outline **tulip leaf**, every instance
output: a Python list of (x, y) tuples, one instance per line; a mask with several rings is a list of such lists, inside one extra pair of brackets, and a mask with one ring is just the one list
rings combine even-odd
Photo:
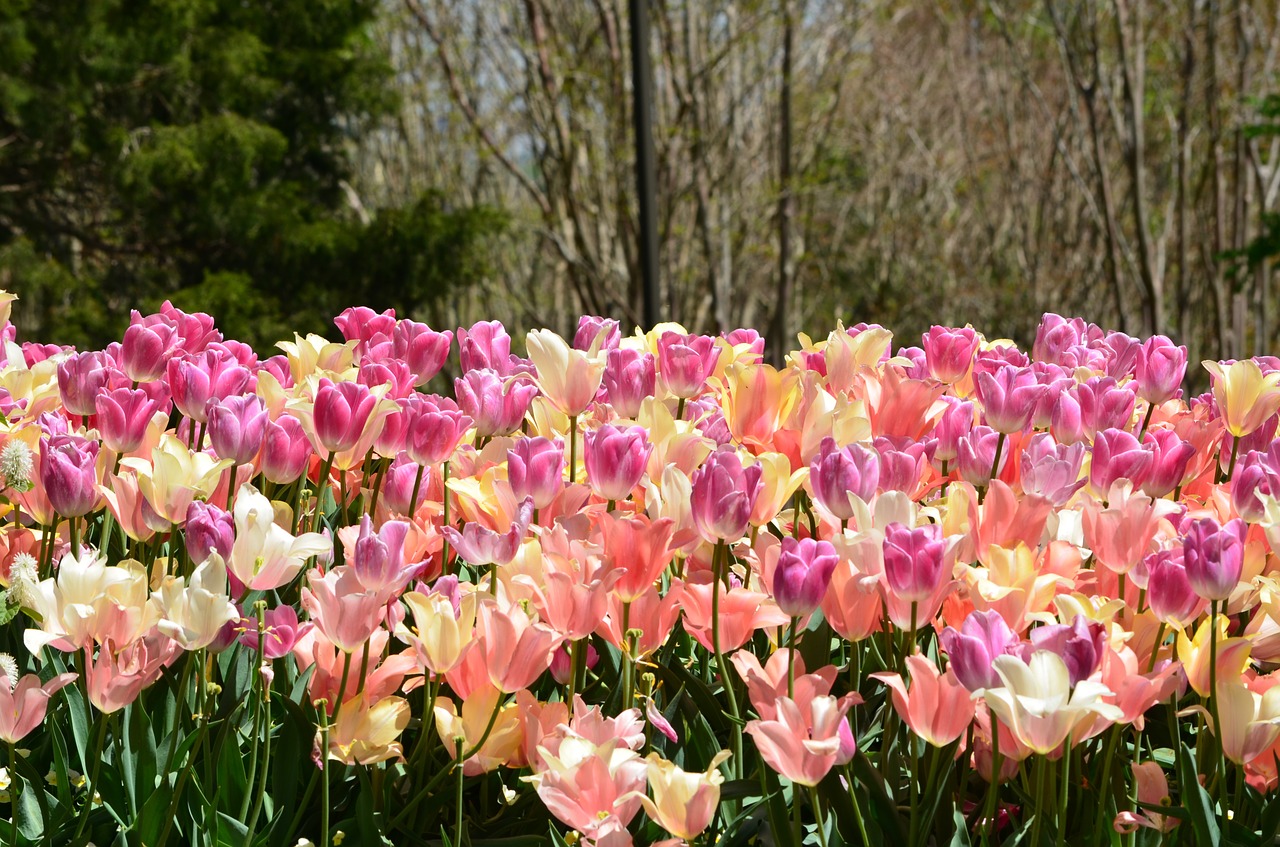
[(9, 623), (14, 619), (21, 609), (21, 605), (13, 600), (8, 591), (0, 591), (0, 625), (4, 625)]
[[(42, 785), (33, 783), (24, 778), (16, 778), (11, 786), (11, 791), (20, 784), (21, 788), (14, 811), (19, 832), (22, 836), (33, 840), (41, 837), (50, 823), (47, 819), (47, 802), (41, 802), (45, 793)], [(0, 835), (7, 843), (12, 837), (9, 822), (0, 822)]]
[(969, 836), (968, 823), (962, 811), (958, 806), (953, 809), (953, 823), (954, 829), (949, 843), (949, 847), (970, 847), (971, 841)]
[(1194, 754), (1184, 742), (1181, 746), (1181, 756), (1178, 763), (1178, 772), (1182, 806), (1187, 811), (1196, 839), (1196, 844), (1202, 847), (1216, 847), (1220, 844), (1221, 836), (1212, 801), (1204, 787), (1200, 784), (1196, 770)]
[(870, 809), (865, 811), (870, 819), (875, 820), (890, 843), (901, 844), (907, 842), (907, 836), (902, 827), (902, 822), (893, 799), (888, 794), (880, 774), (874, 769), (864, 753), (859, 750), (851, 762), (856, 785), (865, 786), (870, 800)]
[(857, 827), (858, 810), (854, 806), (854, 802), (860, 802), (844, 783), (839, 769), (833, 768), (818, 785), (818, 793), (827, 805), (828, 814), (834, 819), (835, 830), (847, 845), (864, 845)]

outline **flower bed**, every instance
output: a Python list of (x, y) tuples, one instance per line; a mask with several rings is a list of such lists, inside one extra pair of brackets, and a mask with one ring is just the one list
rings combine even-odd
[[(623, 338), (615, 321), (584, 317), (571, 344), (545, 329), (529, 333), (525, 360), (497, 322), (451, 333), (357, 307), (335, 319), (346, 343), (297, 337), (268, 360), (216, 331), (212, 318), (170, 308), (135, 318), (119, 344), (87, 353), (16, 340), (6, 296), (0, 393), (3, 497), (0, 710), (6, 843), (401, 844), (820, 844), (1102, 843), (1270, 843), (1280, 825), (1280, 804), (1269, 803), (1280, 760), (1280, 606), (1274, 551), (1280, 548), (1280, 372), (1274, 359), (1207, 364), (1213, 392), (1184, 399), (1185, 349), (1046, 315), (1030, 355), (968, 329), (933, 328), (919, 347), (894, 350), (888, 330), (862, 325), (801, 344), (781, 371), (761, 363), (763, 339), (748, 329), (711, 339), (668, 325)], [(423, 392), (452, 360), (453, 397)]]

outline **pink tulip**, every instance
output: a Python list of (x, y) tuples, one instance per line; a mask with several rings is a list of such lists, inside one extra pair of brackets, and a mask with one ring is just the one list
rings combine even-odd
[(1087, 438), (1091, 438), (1099, 431), (1107, 429), (1126, 429), (1132, 420), (1136, 399), (1132, 381), (1121, 386), (1112, 377), (1093, 377), (1078, 386), (1077, 393), (1080, 404), (1082, 421)]
[(921, 442), (905, 437), (896, 437), (880, 436), (875, 439), (874, 446), (879, 456), (879, 476), (878, 487), (880, 491), (901, 491), (913, 496), (918, 487), (928, 461), (928, 455), (932, 448), (932, 442)]
[(405, 439), (405, 450), (414, 461), (423, 466), (435, 465), (450, 460), (463, 436), (472, 424), (472, 418), (460, 411), (454, 403), (446, 398), (427, 396), (419, 403), (417, 412), (407, 427)]
[(884, 572), (887, 585), (903, 602), (922, 602), (932, 595), (946, 576), (944, 564), (946, 546), (936, 523), (912, 529), (896, 522), (888, 525), (885, 531), (884, 550)]
[(210, 400), (245, 394), (253, 391), (256, 381), (253, 375), (232, 356), (224, 350), (212, 348), (197, 356), (170, 359), (167, 365), (167, 380), (173, 395), (173, 403), (183, 415), (198, 423), (206, 422), (205, 412)]
[(875, 673), (870, 675), (890, 688), (894, 708), (903, 723), (929, 744), (936, 747), (945, 747), (963, 736), (975, 714), (975, 705), (969, 690), (958, 681), (955, 673), (951, 669), (941, 675), (933, 662), (916, 652), (905, 659), (911, 682), (909, 687), (898, 673)]
[(1039, 383), (1034, 372), (1029, 368), (1021, 368), (1011, 365), (1001, 365), (990, 372), (977, 373), (975, 377), (975, 392), (982, 405), (986, 423), (998, 432), (1009, 434), (1022, 431), (1028, 427), (1038, 404), (1047, 392), (1047, 387)]
[(1175, 507), (1167, 501), (1154, 501), (1146, 495), (1132, 490), (1128, 483), (1121, 481), (1108, 492), (1109, 501), (1106, 508), (1092, 498), (1085, 500), (1082, 518), (1085, 545), (1092, 551), (1097, 562), (1115, 573), (1127, 573), (1146, 555), (1159, 527), (1159, 520)]
[(1145, 341), (1136, 353), (1135, 376), (1139, 397), (1154, 405), (1179, 396), (1181, 385), (1185, 376), (1188, 355), (1186, 346), (1174, 345), (1171, 340), (1163, 336), (1153, 336)]
[(263, 433), (261, 471), (265, 478), (276, 484), (289, 484), (299, 479), (306, 470), (313, 451), (300, 420), (286, 413), (275, 420), (265, 422)]
[(465, 523), (462, 532), (451, 526), (445, 526), (441, 530), (445, 537), (461, 557), (470, 564), (480, 566), (491, 564), (506, 564), (514, 558), (528, 530), (534, 508), (532, 499), (527, 497), (521, 504), (516, 518), (507, 532), (501, 534), (473, 522)]
[(1242, 456), (1231, 479), (1231, 494), (1232, 504), (1239, 516), (1250, 522), (1256, 522), (1264, 518), (1264, 509), (1260, 497), (1264, 495), (1280, 496), (1280, 441), (1271, 443), (1266, 452), (1252, 451)]
[(367, 307), (359, 306), (346, 308), (341, 314), (334, 318), (334, 323), (347, 341), (355, 340), (366, 341), (378, 335), (390, 335), (396, 322), (394, 309), (388, 309), (380, 313)]
[(469, 330), (458, 328), (457, 335), (461, 367), (464, 372), (486, 369), (493, 370), (503, 377), (509, 374), (511, 339), (500, 321), (477, 322)]
[(180, 340), (174, 328), (162, 323), (147, 325), (135, 322), (125, 330), (121, 350), (121, 367), (130, 380), (141, 383), (156, 380), (165, 374), (169, 359), (178, 347)]
[(1184, 627), (1197, 618), (1204, 609), (1205, 601), (1193, 588), (1184, 565), (1184, 551), (1179, 546), (1147, 555), (1144, 561), (1147, 572), (1147, 599), (1152, 611), (1159, 620), (1165, 623)]
[(415, 376), (415, 385), (421, 387), (430, 381), (443, 367), (449, 354), (454, 334), (450, 331), (436, 332), (424, 323), (403, 319), (396, 324), (392, 334), (394, 355), (405, 363)]
[(849, 498), (851, 494), (866, 502), (870, 502), (879, 487), (880, 457), (875, 450), (856, 444), (840, 448), (834, 438), (827, 436), (819, 444), (819, 452), (810, 465), (809, 479), (815, 500), (835, 518), (845, 521), (853, 517), (854, 508)]
[(230, 459), (239, 465), (251, 463), (262, 449), (268, 419), (268, 413), (261, 398), (254, 393), (220, 400), (211, 399), (206, 410), (206, 417), (210, 442), (219, 457), (223, 459)]
[(1085, 443), (1088, 439), (1079, 394), (1079, 386), (1072, 384), (1067, 390), (1056, 392), (1052, 395), (1052, 410), (1050, 418), (1050, 430), (1054, 439), (1063, 444)]
[[(770, 601), (766, 594), (736, 586), (727, 591), (721, 591), (719, 614), (719, 648), (726, 654), (744, 645), (759, 628), (782, 626), (789, 623), (789, 617)], [(713, 588), (711, 584), (672, 583), (680, 586), (685, 628), (708, 652), (716, 650), (713, 640), (713, 621), (711, 613)]]
[(619, 322), (613, 319), (584, 315), (579, 317), (578, 326), (573, 339), (572, 348), (581, 351), (591, 351), (593, 347), (597, 350), (617, 350), (621, 337)]
[(627, 499), (644, 474), (653, 448), (648, 441), (646, 429), (639, 426), (618, 426), (606, 424), (594, 430), (589, 430), (585, 433), (583, 458), (590, 487), (602, 499), (616, 501)]
[(1131, 433), (1117, 429), (1109, 429), (1098, 433), (1093, 444), (1090, 472), (1090, 482), (1096, 491), (1106, 493), (1118, 479), (1128, 479), (1137, 487), (1142, 486), (1152, 469), (1153, 457), (1152, 452), (1143, 447)]
[(653, 354), (630, 349), (611, 349), (608, 353), (602, 379), (602, 385), (608, 402), (621, 417), (634, 419), (638, 414), (644, 399), (654, 396), (656, 391), (656, 361)]
[(500, 435), (509, 435), (519, 428), (532, 400), (538, 393), (538, 387), (525, 377), (504, 378), (497, 370), (469, 370), (463, 377), (455, 380), (455, 392), (459, 408), (475, 422), (477, 435), (483, 438)]
[(353, 569), (345, 566), (322, 573), (317, 569), (307, 573), (307, 586), (301, 589), (301, 602), (320, 633), (342, 651), (352, 654), (360, 649), (378, 628), (383, 619), (387, 600), (386, 595), (366, 589)]
[(710, 542), (739, 540), (746, 531), (751, 513), (762, 486), (762, 468), (757, 463), (744, 468), (738, 452), (730, 447), (724, 447), (714, 451), (693, 475), (691, 481), (692, 492), (690, 503), (694, 523), (702, 537)]
[(846, 723), (846, 714), (853, 704), (850, 694), (838, 699), (830, 695), (814, 697), (805, 704), (783, 697), (776, 700), (776, 715), (774, 720), (756, 720), (748, 722), (745, 730), (754, 740), (762, 758), (775, 771), (798, 785), (816, 786), (835, 764), (842, 750), (840, 725)]
[(550, 505), (565, 488), (564, 475), (565, 461), (563, 440), (559, 439), (551, 440), (541, 436), (520, 438), (507, 453), (508, 481), (515, 497), (520, 501), (529, 496), (533, 501), (535, 509), (543, 509)]
[(378, 398), (370, 392), (369, 387), (353, 382), (343, 382), (335, 383), (327, 378), (321, 378), (314, 402), (314, 423), (317, 442), (314, 446), (331, 454), (344, 452), (356, 446), (378, 402)]
[(126, 453), (134, 451), (142, 444), (153, 415), (159, 410), (160, 404), (151, 398), (146, 391), (119, 388), (112, 390), (103, 390), (95, 399), (98, 429), (104, 444), (111, 450), (118, 453)]
[(1084, 343), (1087, 330), (1085, 320), (1078, 318), (1067, 319), (1052, 313), (1045, 313), (1038, 326), (1031, 355), (1038, 361), (1062, 363), (1072, 349), (1080, 347)]
[(1058, 507), (1064, 506), (1086, 481), (1080, 474), (1087, 448), (1083, 443), (1067, 444), (1056, 444), (1053, 437), (1046, 433), (1037, 433), (1028, 442), (1021, 457), (1021, 480), (1024, 493), (1042, 496)]
[(839, 556), (830, 542), (808, 538), (800, 540), (787, 536), (781, 541), (781, 551), (772, 574), (772, 594), (780, 609), (793, 618), (803, 617), (815, 611), (824, 598), (835, 568), (839, 561)]
[(666, 643), (682, 610), (683, 590), (674, 585), (664, 596), (656, 587), (650, 587), (630, 601), (615, 591), (609, 592), (606, 605), (606, 615), (595, 632), (620, 651), (626, 647), (626, 633), (622, 630), (623, 604), (629, 602), (628, 629), (640, 631), (639, 639), (633, 639), (632, 649), (636, 656), (648, 656)]
[(974, 426), (974, 404), (970, 401), (962, 401), (949, 395), (944, 395), (940, 400), (946, 404), (946, 409), (940, 417), (931, 434), (935, 440), (934, 462), (954, 462), (958, 455), (960, 439), (970, 433)]
[(416, 484), (418, 488), (418, 506), (425, 502), (430, 495), (433, 474), (437, 473), (429, 468), (425, 468), (419, 484), (419, 470), (425, 467), (416, 462), (406, 453), (401, 452), (392, 462), (383, 474), (380, 504), (384, 504), (391, 512), (402, 515), (409, 515), (412, 509), (410, 502)]
[(930, 376), (944, 383), (954, 383), (963, 378), (970, 370), (979, 342), (976, 332), (970, 327), (955, 329), (938, 326), (933, 326), (922, 338), (923, 351)]
[(973, 427), (972, 431), (959, 439), (956, 469), (962, 479), (977, 487), (986, 486), (992, 478), (999, 478), (1008, 460), (1009, 450), (1001, 449), (998, 466), (993, 470), (993, 465), (996, 461), (996, 451), (1001, 435), (989, 427), (983, 425)]
[(1071, 686), (1075, 685), (1098, 670), (1106, 648), (1106, 631), (1100, 623), (1086, 619), (1083, 615), (1077, 615), (1071, 625), (1061, 624), (1049, 624), (1032, 630), (1030, 640), (1034, 650), (1049, 650), (1062, 658), (1067, 667)]
[[(794, 691), (794, 699), (799, 702), (807, 702), (816, 697), (829, 695), (837, 673), (836, 666), (828, 665), (812, 673), (806, 673), (803, 658), (799, 653), (784, 649), (775, 651), (763, 667), (755, 655), (745, 650), (736, 651), (730, 658), (738, 674), (747, 685), (748, 697), (758, 716), (763, 720), (774, 720), (776, 716), (777, 699), (787, 697), (788, 687)], [(789, 673), (793, 655), (795, 662), (794, 674)]]
[(88, 416), (96, 414), (96, 398), (103, 392), (115, 387), (127, 387), (128, 379), (116, 366), (115, 360), (106, 352), (93, 351), (73, 354), (58, 364), (57, 368), (59, 392), (65, 410), (70, 414)]
[[(552, 678), (561, 685), (565, 685), (569, 682), (571, 669), (571, 654), (568, 644), (563, 644), (554, 650), (549, 668)], [(594, 669), (599, 660), (599, 651), (589, 642), (586, 646), (586, 658), (585, 663), (588, 670)]]
[(1008, 654), (1018, 655), (1022, 654), (1022, 643), (997, 611), (973, 611), (964, 620), (960, 632), (948, 626), (939, 637), (950, 666), (960, 684), (970, 691), (994, 687), (1002, 684), (992, 664), (995, 657)]
[(76, 436), (57, 435), (40, 439), (41, 449), (40, 481), (54, 510), (64, 517), (73, 518), (85, 515), (95, 510), (99, 499), (96, 463), (100, 445)]
[(714, 370), (721, 351), (712, 337), (691, 335), (683, 336), (674, 332), (664, 332), (658, 342), (658, 370), (669, 392), (679, 398), (691, 398), (699, 393)]
[(86, 662), (85, 680), (89, 701), (102, 713), (111, 714), (134, 702), (143, 690), (155, 682), (166, 667), (182, 653), (176, 642), (154, 630), (150, 633), (121, 647), (109, 640), (101, 644), (96, 658), (91, 662)]
[(0, 673), (0, 739), (15, 745), (44, 721), (50, 698), (55, 693), (78, 678), (74, 673), (59, 674), (43, 684), (37, 674), (28, 674), (21, 677), (12, 688), (9, 676)]
[(1154, 498), (1162, 497), (1172, 492), (1183, 483), (1190, 460), (1195, 456), (1196, 451), (1194, 445), (1182, 440), (1174, 430), (1161, 429), (1148, 431), (1144, 438), (1144, 446), (1150, 449), (1152, 456), (1151, 468), (1141, 486), (1143, 491)]
[[(279, 659), (289, 654), (300, 637), (310, 630), (312, 624), (308, 622), (300, 623), (295, 609), (288, 605), (280, 605), (265, 612), (262, 639), (263, 657), (269, 660)], [(259, 645), (258, 622), (256, 616), (241, 617), (240, 626), (244, 627), (244, 632), (238, 638), (239, 642), (247, 647), (256, 650)]]
[(1198, 595), (1208, 600), (1220, 601), (1228, 598), (1239, 583), (1243, 568), (1244, 548), (1247, 525), (1241, 519), (1234, 519), (1221, 526), (1212, 517), (1191, 521), (1183, 536), (1184, 562), (1188, 578), (1193, 589)]
[(225, 560), (230, 558), (235, 535), (234, 519), (232, 513), (202, 501), (193, 501), (188, 507), (184, 529), (186, 547), (191, 561), (196, 564), (204, 563), (214, 552)]
[(499, 690), (510, 693), (529, 687), (550, 665), (552, 652), (560, 640), (551, 628), (542, 623), (533, 621), (519, 605), (500, 607), (497, 602), (490, 599), (481, 603), (477, 624), (483, 639), (482, 648), (490, 680)]
[(416, 376), (403, 361), (389, 359), (381, 362), (367, 361), (360, 365), (356, 378), (357, 383), (373, 388), (383, 385), (390, 386), (386, 396), (393, 399), (404, 399), (414, 393)]

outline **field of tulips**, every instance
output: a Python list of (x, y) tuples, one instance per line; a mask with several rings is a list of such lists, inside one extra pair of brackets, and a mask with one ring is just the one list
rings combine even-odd
[(616, 321), (583, 317), (571, 342), (543, 329), (528, 334), (522, 359), (497, 322), (449, 332), (357, 307), (334, 320), (345, 342), (296, 337), (267, 360), (218, 332), (211, 317), (172, 309), (134, 318), (119, 344), (84, 352), (19, 339), (1, 294), (0, 445), (0, 843), (130, 845), (679, 845), (1273, 845), (1280, 826), (1280, 566), (1280, 360), (1205, 362), (1211, 392), (1186, 397), (1187, 352), (1161, 336), (1144, 340), (1047, 314), (1030, 351), (962, 329), (935, 327), (913, 348), (878, 326), (839, 327), (818, 342), (803, 336), (781, 370), (762, 364), (763, 339), (750, 329), (704, 338), (671, 324), (625, 336)]

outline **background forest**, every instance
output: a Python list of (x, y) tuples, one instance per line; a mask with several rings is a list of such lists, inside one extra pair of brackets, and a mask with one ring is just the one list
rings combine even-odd
[[(881, 322), (907, 340), (933, 324), (971, 324), (1027, 342), (1042, 311), (1068, 313), (1135, 334), (1165, 333), (1190, 346), (1191, 361), (1275, 352), (1280, 315), (1271, 298), (1280, 239), (1280, 93), (1277, 83), (1280, 7), (1271, 0), (1000, 0), (960, 2), (798, 0), (651, 0), (659, 229), (664, 315), (700, 333), (750, 324), (780, 339), (839, 320)], [(514, 330), (543, 325), (568, 333), (582, 312), (640, 321), (628, 20), (624, 0), (154, 0), (0, 0), (0, 287), (21, 294), (16, 320), (30, 338), (97, 345), (119, 335), (130, 311), (167, 300), (214, 313), (227, 333), (265, 346), (292, 331), (327, 331), (326, 318), (353, 303), (392, 308), (443, 329), (497, 317)]]

